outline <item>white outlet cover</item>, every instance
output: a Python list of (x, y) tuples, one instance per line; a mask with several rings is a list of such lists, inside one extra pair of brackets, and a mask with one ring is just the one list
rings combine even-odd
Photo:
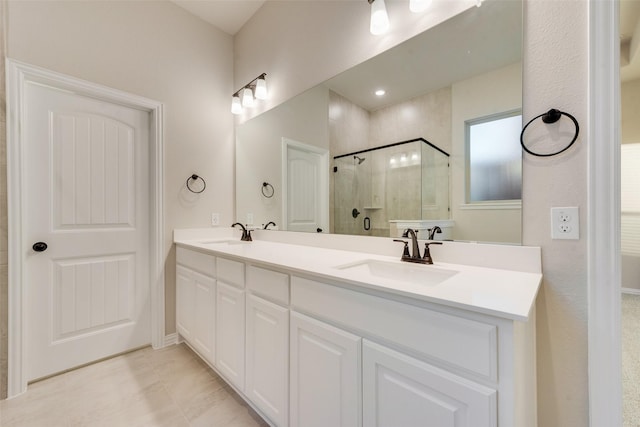
[(579, 207), (553, 207), (551, 210), (551, 239), (574, 240), (579, 240)]

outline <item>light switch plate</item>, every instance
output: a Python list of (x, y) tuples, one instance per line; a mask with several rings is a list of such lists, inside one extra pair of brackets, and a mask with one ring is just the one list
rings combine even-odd
[(579, 207), (553, 207), (551, 210), (551, 239), (558, 239), (579, 240)]

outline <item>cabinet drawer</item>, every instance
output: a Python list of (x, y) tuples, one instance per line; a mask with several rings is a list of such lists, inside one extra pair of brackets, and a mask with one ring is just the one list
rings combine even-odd
[(311, 280), (292, 276), (291, 281), (291, 303), (292, 307), (352, 328), (364, 334), (383, 339), (437, 360), (445, 365), (458, 368), (492, 381), (497, 381), (497, 326), (447, 314)]
[(177, 263), (209, 276), (211, 277), (215, 277), (216, 269), (216, 264), (215, 257), (204, 253), (183, 248), (184, 247), (176, 247), (176, 259)]
[(286, 274), (254, 266), (249, 266), (247, 272), (247, 288), (256, 294), (284, 305), (289, 305), (289, 276)]
[(244, 288), (245, 284), (244, 267), (244, 263), (237, 261), (230, 260), (217, 257), (217, 278), (229, 284)]

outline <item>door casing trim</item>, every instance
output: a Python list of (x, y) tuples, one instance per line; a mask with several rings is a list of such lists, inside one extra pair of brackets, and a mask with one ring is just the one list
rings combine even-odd
[(24, 173), (24, 160), (22, 150), (24, 136), (21, 129), (25, 111), (24, 93), (27, 83), (37, 83), (76, 94), (145, 111), (150, 114), (149, 153), (149, 213), (149, 281), (151, 312), (151, 342), (154, 349), (164, 346), (165, 325), (164, 262), (164, 155), (163, 104), (159, 102), (11, 59), (6, 57), (7, 131), (7, 189), (8, 223), (8, 384), (7, 393), (9, 399), (26, 391), (27, 386), (26, 365), (26, 289), (23, 272), (27, 245), (23, 238), (23, 214), (25, 207), (22, 195), (22, 177)]

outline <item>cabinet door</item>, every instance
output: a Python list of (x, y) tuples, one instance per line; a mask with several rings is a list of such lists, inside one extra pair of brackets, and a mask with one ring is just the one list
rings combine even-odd
[(195, 314), (195, 318), (193, 326), (194, 334), (191, 342), (199, 353), (211, 364), (215, 364), (215, 296), (215, 280), (212, 278), (199, 273), (193, 272), (194, 300), (193, 310)]
[(288, 424), (288, 412), (289, 322), (289, 314), (288, 309), (269, 302), (251, 294), (247, 294), (246, 307), (246, 383), (245, 392), (252, 401), (276, 426), (283, 427)]
[(222, 375), (240, 391), (244, 391), (245, 341), (245, 311), (244, 290), (233, 287), (222, 282), (217, 281), (216, 304), (216, 367)]
[(496, 391), (382, 346), (363, 340), (363, 426), (369, 427), (426, 426), (451, 427), (495, 427), (497, 423)]
[(361, 386), (360, 379), (361, 339), (355, 335), (300, 314), (291, 312), (290, 369), (290, 427), (356, 427), (361, 425)]
[(192, 271), (179, 265), (176, 268), (176, 322), (177, 332), (187, 341), (191, 343), (193, 339), (195, 318), (194, 308), (195, 304), (195, 289)]

